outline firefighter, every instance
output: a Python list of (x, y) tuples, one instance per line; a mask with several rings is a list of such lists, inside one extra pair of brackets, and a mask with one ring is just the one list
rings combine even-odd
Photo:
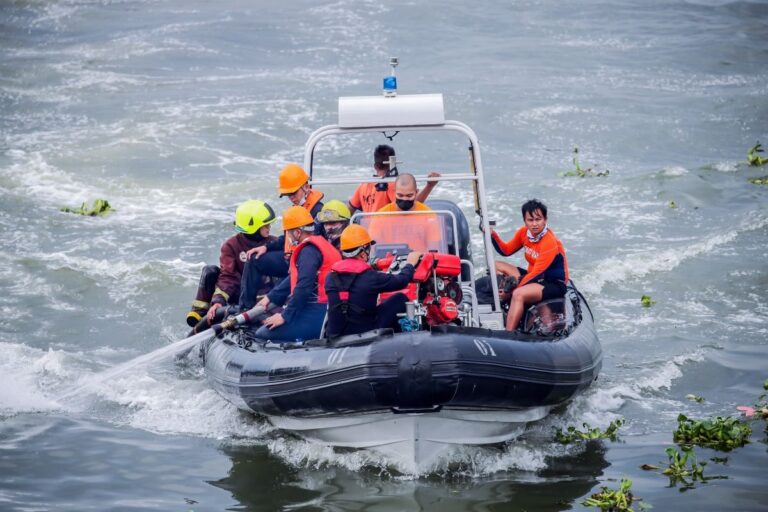
[(323, 237), (314, 234), (314, 220), (309, 211), (301, 206), (292, 206), (283, 212), (283, 228), (286, 237), (294, 247), (289, 264), (289, 275), (264, 297), (258, 304), (266, 307), (271, 303), (279, 306), (284, 304), (284, 310), (265, 319), (262, 326), (256, 332), (257, 337), (274, 341), (292, 341), (318, 338), (327, 308), (327, 299), (325, 291), (325, 279), (333, 264), (341, 259), (339, 252)]
[[(247, 253), (248, 260), (243, 274), (242, 291), (240, 298), (240, 305), (246, 309), (250, 309), (262, 298), (258, 293), (262, 281), (266, 278), (279, 281), (288, 275), (288, 263), (292, 248), (284, 234), (277, 239), (266, 245), (255, 248)], [(309, 175), (298, 164), (290, 163), (283, 167), (278, 176), (278, 191), (281, 197), (287, 196), (292, 204), (305, 208), (313, 218), (321, 211), (323, 204), (321, 200), (325, 194), (309, 187)], [(322, 234), (320, 225), (316, 223), (315, 228), (317, 233)]]
[(523, 204), (521, 208), (524, 224), (507, 243), (495, 231), (491, 230), (491, 237), (495, 250), (505, 256), (509, 256), (523, 248), (525, 252), (525, 258), (528, 263), (528, 269), (522, 269), (509, 264), (496, 265), (497, 271), (517, 279), (519, 283), (512, 293), (509, 313), (507, 316), (506, 329), (510, 331), (516, 330), (524, 312), (526, 306), (546, 300), (564, 296), (569, 278), (566, 254), (562, 243), (547, 226), (547, 207), (540, 201), (533, 199)]
[(341, 232), (340, 245), (344, 259), (334, 264), (326, 279), (325, 288), (328, 299), (328, 318), (326, 326), (326, 334), (330, 337), (364, 332), (376, 328), (397, 328), (398, 324), (397, 314), (405, 312), (405, 304), (408, 299), (404, 293), (395, 293), (376, 306), (379, 293), (401, 290), (412, 280), (415, 270), (415, 266), (423, 254), (414, 251), (408, 254), (406, 262), (399, 274), (390, 274), (373, 269), (369, 263), (373, 241), (366, 229), (359, 225), (353, 223)]
[[(277, 239), (270, 235), (270, 225), (277, 219), (273, 210), (267, 203), (256, 200), (250, 200), (240, 204), (236, 210), (234, 224), (237, 234), (227, 239), (220, 248), (220, 265), (207, 265), (203, 269), (197, 294), (191, 310), (187, 315), (187, 323), (192, 327), (196, 326), (205, 315), (209, 320), (213, 320), (217, 310), (228, 304), (236, 305), (240, 297), (241, 281), (248, 252), (256, 248), (262, 248)], [(268, 284), (260, 280), (252, 285), (261, 292)]]
[[(358, 186), (348, 202), (351, 211), (361, 210), (365, 212), (375, 212), (390, 203), (395, 201), (395, 183), (381, 181), (363, 183)], [(388, 145), (378, 145), (374, 151), (374, 177), (381, 178), (399, 176), (396, 166), (389, 166), (395, 159), (395, 149)], [(424, 201), (436, 185), (437, 181), (429, 181), (417, 198), (420, 201)], [(439, 173), (433, 171), (427, 176), (432, 178), (441, 177)]]
[(316, 222), (322, 226), (325, 238), (338, 250), (339, 248), (340, 237), (342, 232), (349, 224), (351, 213), (348, 207), (343, 202), (334, 199), (325, 204), (316, 217)]

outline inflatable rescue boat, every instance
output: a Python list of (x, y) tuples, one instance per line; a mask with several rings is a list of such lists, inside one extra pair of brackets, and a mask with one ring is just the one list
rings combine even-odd
[[(473, 226), (483, 227), (472, 232), (464, 210), (448, 199), (428, 201), (431, 211), (356, 214), (352, 221), (364, 224), (374, 237), (378, 269), (395, 273), (407, 253), (416, 249), (426, 254), (417, 267), (413, 281), (405, 291), (409, 298), (398, 332), (384, 328), (350, 336), (280, 343), (254, 338), (255, 327), (245, 326), (218, 334), (200, 348), (207, 379), (218, 393), (241, 409), (265, 416), (274, 425), (308, 440), (332, 446), (375, 449), (390, 454), (409, 471), (428, 471), (444, 453), (456, 445), (500, 443), (517, 437), (528, 423), (545, 417), (551, 409), (582, 393), (597, 379), (603, 358), (589, 305), (571, 282), (564, 297), (529, 307), (519, 332), (504, 331), (504, 310), (500, 304), (496, 279), (485, 279), (491, 288), (490, 300), (481, 300), (476, 281), (494, 267), (481, 157), (476, 134), (464, 123), (445, 119), (441, 94), (398, 95), (390, 89), (384, 96), (339, 98), (338, 124), (321, 127), (307, 139), (303, 163), (315, 186), (357, 184), (361, 180), (347, 177), (320, 177), (313, 163), (316, 145), (327, 137), (381, 132), (388, 140), (400, 133), (421, 131), (458, 133), (468, 141), (470, 172), (444, 174), (439, 180), (468, 183), (467, 194), (474, 194)], [(472, 248), (482, 248), (484, 253), (473, 257)], [(430, 178), (416, 175), (422, 183)]]

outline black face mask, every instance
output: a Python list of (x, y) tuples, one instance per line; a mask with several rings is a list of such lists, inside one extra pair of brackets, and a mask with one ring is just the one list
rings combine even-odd
[(407, 211), (414, 207), (415, 201), (415, 200), (396, 199), (396, 204), (400, 210)]

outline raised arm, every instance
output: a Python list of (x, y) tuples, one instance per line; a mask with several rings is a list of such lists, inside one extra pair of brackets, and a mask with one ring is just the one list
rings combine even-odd
[[(426, 185), (419, 191), (415, 199), (415, 200), (420, 202), (424, 202), (436, 185), (437, 185), (438, 181), (428, 181)], [(441, 174), (435, 171), (431, 171), (428, 175), (429, 178), (434, 178), (441, 177)]]

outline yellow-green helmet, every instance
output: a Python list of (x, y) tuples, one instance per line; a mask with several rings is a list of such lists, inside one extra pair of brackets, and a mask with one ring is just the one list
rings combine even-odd
[(349, 221), (351, 217), (351, 212), (345, 203), (335, 199), (325, 203), (322, 209), (317, 215), (316, 219), (318, 223), (335, 222), (344, 222)]
[(241, 204), (237, 209), (235, 215), (235, 228), (237, 232), (250, 235), (255, 233), (264, 226), (270, 224), (276, 220), (276, 216), (273, 210), (267, 203), (257, 200), (250, 200)]

